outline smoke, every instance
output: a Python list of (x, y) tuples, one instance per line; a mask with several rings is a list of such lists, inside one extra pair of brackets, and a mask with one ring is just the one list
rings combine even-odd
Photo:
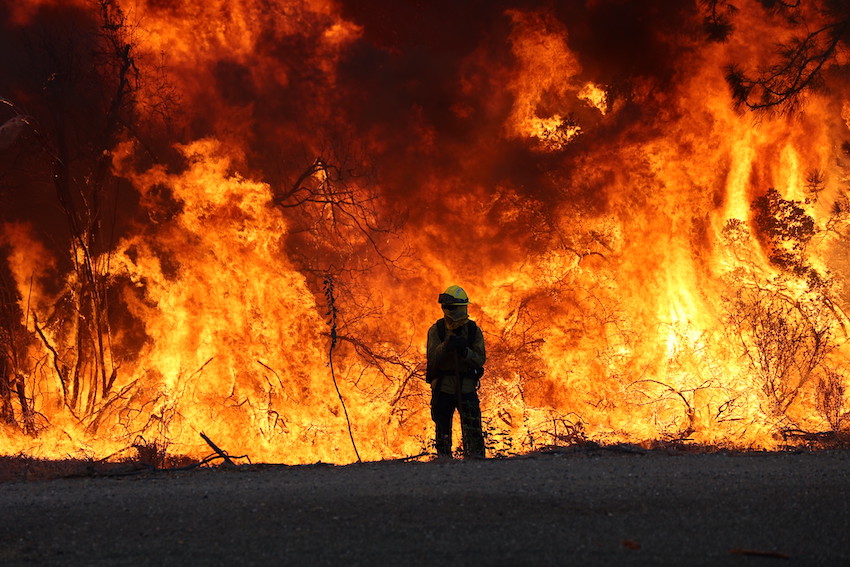
[[(656, 110), (666, 102), (679, 62), (686, 56), (700, 19), (690, 3), (576, 2), (558, 4), (527, 2), (408, 3), (342, 3), (337, 9), (296, 2), (261, 10), (247, 3), (233, 3), (229, 12), (212, 5), (205, 9), (151, 3), (130, 14), (136, 30), (138, 60), (149, 74), (160, 55), (169, 79), (182, 96), (165, 143), (149, 142), (155, 148), (211, 136), (244, 151), (243, 172), (276, 188), (285, 187), (318, 155), (347, 149), (348, 166), (380, 177), (375, 187), (390, 206), (408, 207), (411, 199), (447, 208), (431, 195), (464, 193), (489, 196), (503, 187), (558, 208), (564, 200), (590, 207), (606, 202), (604, 192), (576, 166), (587, 152), (596, 152), (640, 131), (661, 136)], [(519, 81), (537, 81), (517, 45), (519, 34), (565, 38), (550, 72), (572, 73), (571, 85), (553, 83), (529, 100), (541, 119), (556, 116), (575, 121), (582, 134), (558, 151), (540, 151), (538, 139), (507, 126), (520, 102)], [(69, 32), (47, 31), (56, 21), (80, 30), (72, 37), (96, 33), (94, 22), (78, 23), (84, 12), (43, 5), (25, 26), (8, 26), (6, 54), (23, 52), (12, 48), (40, 35), (67, 37)], [(38, 75), (43, 63), (12, 68), (2, 92), (15, 92), (22, 101), (36, 94), (48, 77)], [(619, 110), (606, 116), (576, 98), (576, 91), (587, 82), (608, 90), (608, 105)], [(93, 115), (89, 97), (71, 93), (65, 102), (72, 112)], [(160, 149), (157, 156), (180, 168), (179, 156)], [(576, 60), (576, 70), (559, 69), (564, 56)], [(93, 92), (109, 88), (90, 81)], [(414, 223), (421, 207), (412, 207)]]
[[(186, 130), (183, 141), (213, 135), (246, 149), (251, 174), (274, 185), (285, 185), (298, 169), (332, 144), (361, 146), (363, 168), (372, 168), (381, 176), (380, 191), (385, 199), (404, 202), (416, 193), (423, 200), (435, 181), (453, 186), (452, 192), (482, 187), (489, 192), (501, 185), (557, 205), (563, 186), (573, 185), (569, 179), (551, 179), (552, 170), (569, 171), (572, 156), (641, 128), (667, 98), (643, 94), (668, 90), (684, 45), (689, 45), (698, 20), (693, 7), (674, 2), (639, 4), (624, 2), (569, 3), (555, 8), (544, 2), (467, 2), (460, 7), (443, 3), (370, 5), (342, 4), (337, 12), (321, 12), (306, 3), (254, 15), (257, 26), (224, 37), (201, 31), (183, 45), (163, 41), (160, 45), (185, 97)], [(517, 105), (516, 76), (526, 72), (514, 46), (520, 13), (552, 29), (526, 31), (565, 35), (565, 47), (581, 68), (574, 81), (599, 83), (611, 93), (611, 103), (625, 108), (605, 120), (562, 90), (537, 93), (537, 109), (543, 116), (572, 115), (579, 120), (583, 137), (557, 155), (535, 151), (536, 140), (507, 135), (505, 124)], [(179, 9), (153, 9), (153, 13), (164, 18), (161, 25), (184, 25), (187, 34), (193, 21)], [(228, 30), (245, 24), (232, 14)]]

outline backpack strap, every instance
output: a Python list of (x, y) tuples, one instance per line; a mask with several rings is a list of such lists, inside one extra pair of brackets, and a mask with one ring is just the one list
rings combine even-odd
[(469, 320), (467, 324), (468, 339), (470, 344), (472, 344), (476, 336), (476, 332), (478, 328), (476, 324), (473, 320)]
[(447, 328), (445, 320), (442, 318), (437, 320), (435, 324), (437, 328), (438, 335), (440, 342), (444, 341), (446, 336)]

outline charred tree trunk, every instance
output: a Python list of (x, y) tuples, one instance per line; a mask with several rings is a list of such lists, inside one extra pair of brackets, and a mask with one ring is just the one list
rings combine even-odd
[(30, 435), (34, 435), (35, 431), (34, 412), (31, 406), (30, 401), (26, 396), (25, 383), (24, 377), (19, 374), (15, 374), (15, 386), (18, 399), (21, 409), (21, 413), (24, 431)]
[(12, 377), (10, 370), (10, 366), (5, 355), (0, 352), (0, 421), (7, 424), (12, 425), (16, 424), (12, 402), (12, 391), (11, 387)]

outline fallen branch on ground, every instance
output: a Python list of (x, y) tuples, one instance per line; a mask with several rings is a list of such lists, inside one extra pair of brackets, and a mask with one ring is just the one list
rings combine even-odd
[[(236, 463), (233, 462), (231, 458), (226, 452), (222, 450), (207, 436), (202, 432), (200, 432), (200, 435), (204, 440), (218, 455), (224, 462), (224, 466), (237, 467)], [(241, 456), (236, 458), (242, 458)]]

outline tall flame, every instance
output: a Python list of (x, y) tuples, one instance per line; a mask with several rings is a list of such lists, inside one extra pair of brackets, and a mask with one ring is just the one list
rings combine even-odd
[[(99, 2), (120, 20), (131, 62), (123, 70), (149, 79), (132, 84), (136, 128), (127, 128), (105, 155), (118, 188), (107, 199), (114, 207), (63, 233), (11, 191), (0, 235), (4, 259), (0, 451), (52, 457), (83, 454), (103, 458), (146, 443), (198, 459), (209, 451), (200, 431), (231, 452), (262, 461), (339, 463), (419, 454), (427, 450), (431, 432), (423, 361), (426, 331), (439, 315), (435, 296), (450, 284), (462, 284), (472, 299), (471, 315), (484, 330), (489, 359), (480, 390), (490, 453), (507, 453), (578, 440), (646, 442), (674, 439), (736, 447), (776, 447), (789, 430), (819, 431), (844, 425), (848, 226), (846, 153), (850, 108), (841, 76), (827, 76), (831, 90), (811, 91), (800, 113), (757, 116), (735, 108), (726, 79), (730, 62), (763, 65), (775, 55), (774, 40), (793, 37), (793, 23), (755, 1), (739, 2), (735, 31), (722, 43), (694, 38), (705, 14), (675, 1), (625, 9), (615, 1), (557, 8), (536, 2), (441, 11), (317, 0), (178, 2)], [(24, 145), (51, 164), (50, 104), (27, 85), (54, 85), (62, 70), (46, 66), (0, 84), (3, 107), (32, 127), (5, 150), (4, 167)], [(84, 2), (64, 5), (34, 0), (0, 12), (14, 42), (70, 14), (94, 23), (103, 13)], [(43, 203), (53, 198), (46, 165), (27, 181)], [(79, 235), (109, 222), (114, 224), (108, 244)]]

